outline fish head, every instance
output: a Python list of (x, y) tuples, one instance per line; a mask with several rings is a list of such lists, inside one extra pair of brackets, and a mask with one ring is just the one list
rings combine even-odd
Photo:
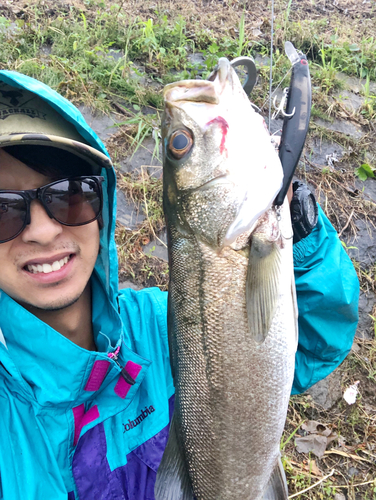
[(236, 73), (227, 59), (221, 57), (216, 68), (208, 80), (189, 80), (177, 82), (166, 86), (164, 92), (165, 107), (162, 122), (165, 212), (168, 220), (172, 217), (182, 230), (200, 232), (204, 239), (219, 246), (232, 244), (239, 236), (252, 229), (259, 217), (269, 209), (282, 185), (283, 173), (280, 162), (263, 119), (253, 108), (242, 86)]

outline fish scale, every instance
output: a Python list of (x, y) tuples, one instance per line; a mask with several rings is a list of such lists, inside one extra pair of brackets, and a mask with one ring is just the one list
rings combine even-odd
[[(177, 408), (184, 442), (185, 438), (188, 467), (197, 499), (213, 500), (247, 498), (258, 498), (262, 492), (261, 487), (266, 484), (265, 471), (272, 471), (279, 454), (279, 437), (283, 429), (285, 417), (274, 418), (281, 406), (286, 406), (290, 394), (282, 390), (281, 381), (293, 372), (294, 353), (282, 363), (280, 353), (287, 352), (289, 347), (286, 341), (286, 329), (278, 319), (274, 321), (270, 335), (263, 346), (249, 345), (248, 330), (244, 288), (248, 262), (246, 254), (226, 248), (219, 254), (207, 246), (179, 241), (177, 246), (184, 251), (184, 255), (190, 254), (192, 260), (201, 264), (188, 274), (186, 261), (173, 256), (181, 265), (172, 267), (171, 283), (179, 282), (179, 286), (185, 290), (184, 298), (180, 297), (179, 309), (191, 313), (191, 323), (196, 325), (195, 330), (185, 327), (186, 313), (175, 312), (176, 330), (179, 339), (189, 347), (185, 357), (178, 361), (179, 370), (176, 374), (178, 399)], [(283, 296), (276, 318), (288, 304), (284, 304), (289, 297)], [(181, 287), (184, 274), (190, 286)], [(274, 453), (270, 455), (268, 443), (274, 445)], [(175, 294), (173, 284), (170, 291), (172, 302)], [(259, 381), (264, 381), (265, 390), (259, 387)], [(266, 408), (262, 414), (258, 408)], [(189, 367), (184, 368), (188, 359)], [(257, 411), (259, 418), (254, 418)]]
[[(164, 208), (167, 224), (170, 276), (168, 307), (168, 323), (171, 366), (176, 390), (175, 405), (169, 440), (158, 472), (155, 493), (156, 500), (285, 500), (287, 496), (279, 463), (279, 445), (284, 426), (293, 377), (297, 335), (297, 323), (294, 287), (290, 214), (287, 202), (281, 207), (279, 217), (270, 206), (280, 186), (282, 177), (279, 161), (260, 119), (250, 107), (249, 125), (255, 126), (253, 146), (265, 148), (259, 158), (254, 154), (247, 164), (239, 165), (239, 150), (253, 144), (250, 130), (243, 131), (230, 112), (227, 97), (245, 113), (241, 86), (226, 60), (222, 60), (216, 77), (210, 82), (187, 81), (169, 85), (165, 91), (166, 109), (163, 125), (164, 155)], [(189, 150), (186, 156), (179, 154), (174, 160), (172, 139), (179, 131), (192, 140), (181, 141)], [(267, 295), (253, 291), (254, 276), (263, 282), (264, 272)], [(257, 184), (265, 175), (265, 162), (272, 176), (268, 186)], [(210, 86), (210, 100), (199, 102), (200, 92), (207, 93)], [(262, 308), (270, 298), (272, 306)], [(192, 86), (192, 103), (188, 98)], [(278, 281), (277, 291), (271, 286)]]

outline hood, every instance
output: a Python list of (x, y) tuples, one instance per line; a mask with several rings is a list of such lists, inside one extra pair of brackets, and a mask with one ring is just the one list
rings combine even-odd
[[(105, 179), (103, 186), (104, 201), (103, 208), (103, 219), (104, 225), (100, 232), (100, 238), (101, 250), (98, 257), (95, 268), (96, 273), (112, 304), (117, 308), (116, 302), (116, 298), (118, 290), (118, 269), (117, 252), (114, 237), (116, 213), (116, 176), (113, 168), (102, 168), (101, 174)], [(68, 122), (73, 125), (81, 137), (93, 148), (109, 157), (109, 155), (103, 143), (95, 133), (87, 124), (80, 111), (71, 103), (66, 99), (46, 85), (30, 77), (16, 72), (4, 70), (0, 72), (0, 81), (19, 89), (23, 89), (36, 94), (48, 104)]]

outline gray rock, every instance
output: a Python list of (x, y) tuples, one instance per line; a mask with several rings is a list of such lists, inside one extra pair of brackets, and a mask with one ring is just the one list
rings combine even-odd
[(270, 59), (268, 56), (264, 56), (260, 54), (256, 54), (254, 58), (256, 65), (263, 66), (269, 66), (270, 64)]
[(341, 375), (339, 371), (340, 370), (336, 370), (329, 375), (329, 376), (315, 384), (309, 389), (308, 389), (307, 393), (310, 394), (315, 403), (321, 406), (327, 410), (331, 408), (342, 396), (341, 387)]
[(374, 338), (374, 323), (370, 315), (376, 303), (376, 295), (372, 292), (365, 293), (361, 290), (359, 301), (359, 320), (356, 335), (359, 338)]
[(307, 148), (307, 155), (309, 160), (316, 165), (324, 167), (328, 166), (328, 158), (336, 158), (340, 161), (344, 154), (345, 149), (337, 143), (331, 142), (326, 140), (322, 140), (314, 139), (311, 144)]
[(334, 496), (333, 500), (346, 500), (346, 498), (344, 494), (342, 493), (336, 493)]
[(350, 136), (356, 139), (360, 139), (364, 134), (360, 127), (350, 122), (343, 120), (336, 119), (332, 122), (326, 121), (320, 118), (317, 118), (313, 121), (320, 126), (326, 128), (335, 132), (344, 134), (345, 135)]
[(348, 471), (348, 475), (351, 477), (355, 476), (359, 474), (359, 470), (357, 468), (350, 466), (352, 467), (349, 467)]
[(117, 114), (111, 113), (109, 116), (102, 113), (93, 113), (91, 109), (85, 106), (81, 105), (77, 107), (80, 110), (88, 124), (100, 138), (102, 141), (106, 141), (111, 135), (115, 134), (119, 129), (115, 126), (120, 121)]
[[(366, 85), (366, 79), (363, 79), (355, 77), (350, 77), (347, 75), (343, 73), (340, 72), (336, 75), (339, 80), (343, 81), (343, 82), (348, 89), (355, 93), (363, 93)], [(370, 92), (376, 92), (376, 83), (374, 82), (370, 82)]]
[[(138, 148), (134, 155), (125, 159), (120, 161), (120, 170), (125, 173), (136, 172), (134, 171), (140, 172), (142, 166), (147, 166), (149, 174), (157, 177), (161, 175), (161, 169), (150, 167), (161, 167), (162, 165), (161, 161), (154, 155), (155, 142), (153, 138), (149, 137), (148, 136)], [(160, 159), (162, 154), (160, 147), (159, 155)]]
[(361, 108), (365, 101), (365, 98), (359, 95), (347, 90), (340, 90), (334, 94), (335, 99), (343, 104), (346, 109), (350, 112), (357, 112)]
[(117, 62), (122, 58), (125, 56), (124, 51), (120, 50), (121, 49), (117, 50), (110, 49), (110, 50), (106, 52), (100, 51), (99, 50), (96, 54), (101, 57), (103, 57), (108, 60), (113, 60), (116, 62)]
[(145, 219), (145, 215), (139, 210), (129, 201), (124, 193), (119, 189), (117, 189), (117, 219), (121, 224), (127, 228), (132, 230), (137, 228), (140, 223)]
[(192, 66), (196, 67), (205, 68), (206, 70), (206, 66), (205, 62), (206, 58), (203, 53), (199, 52), (197, 52), (188, 55), (187, 60)]
[(126, 280), (126, 281), (119, 282), (119, 290), (123, 289), (130, 288), (134, 290), (138, 291), (145, 288), (139, 285), (138, 285)]
[(168, 262), (168, 255), (167, 244), (167, 240), (166, 231), (164, 230), (159, 236), (159, 240), (154, 240), (149, 243), (143, 247), (143, 252), (147, 255), (157, 257), (167, 262)]
[(40, 49), (40, 53), (44, 56), (49, 56), (52, 52), (52, 45), (48, 44), (43, 44)]
[(356, 238), (345, 238), (346, 246), (355, 248), (348, 248), (348, 253), (351, 258), (355, 258), (361, 265), (362, 269), (367, 269), (376, 262), (376, 247), (374, 240), (375, 229), (364, 220), (357, 220), (355, 224), (358, 230)]
[(364, 193), (365, 197), (365, 198), (375, 203), (376, 203), (376, 179), (375, 179), (370, 178), (365, 181), (356, 180), (355, 187)]

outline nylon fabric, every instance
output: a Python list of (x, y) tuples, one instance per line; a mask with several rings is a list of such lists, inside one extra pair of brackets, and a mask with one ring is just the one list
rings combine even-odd
[[(2, 419), (0, 430), (0, 500), (31, 500), (49, 498), (56, 500), (112, 499), (129, 498), (136, 500), (145, 500), (144, 491), (153, 492), (155, 477), (155, 465), (162, 456), (167, 434), (166, 427), (169, 423), (169, 399), (174, 393), (168, 354), (166, 305), (167, 295), (154, 288), (136, 293), (132, 290), (118, 291), (118, 274), (117, 253), (114, 237), (116, 208), (115, 191), (115, 170), (103, 168), (104, 226), (100, 233), (100, 251), (91, 280), (92, 292), (92, 323), (97, 352), (88, 351), (79, 347), (41, 321), (0, 290), (0, 326), (5, 342), (0, 341), (0, 412)], [(0, 81), (35, 92), (70, 122), (91, 146), (108, 155), (101, 141), (86, 123), (81, 114), (71, 103), (43, 84), (24, 75), (7, 71), (0, 71)], [(138, 374), (135, 382), (123, 397), (116, 395), (115, 386), (122, 380), (121, 369), (108, 355), (118, 349), (119, 366), (137, 366)], [(149, 439), (153, 441), (153, 464), (146, 464), (133, 453), (139, 446), (141, 456)], [(142, 475), (144, 482), (132, 478), (136, 468), (128, 471), (128, 455), (130, 463), (136, 460), (143, 464)], [(99, 378), (88, 385), (94, 366), (108, 366)], [(110, 480), (109, 484), (100, 481), (102, 464), (106, 464)], [(100, 435), (100, 439), (90, 441), (90, 435)], [(129, 421), (135, 422), (131, 429)]]
[(353, 264), (346, 253), (336, 232), (319, 205), (319, 213), (317, 225), (309, 236), (294, 245), (294, 267), (299, 315), (298, 321), (299, 329), (299, 342), (296, 357), (295, 373), (292, 394), (302, 393), (310, 387), (327, 376), (345, 359), (351, 348), (355, 334), (358, 320), (359, 282)]

